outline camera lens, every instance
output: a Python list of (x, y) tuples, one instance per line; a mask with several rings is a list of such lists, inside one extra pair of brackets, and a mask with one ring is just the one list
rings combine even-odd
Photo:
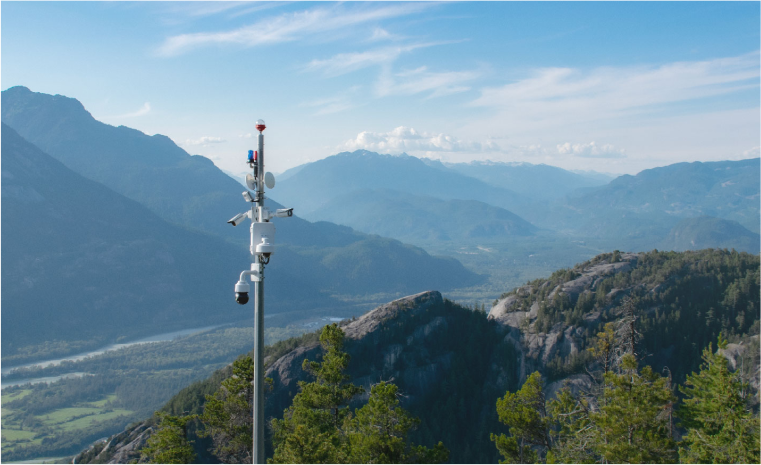
[(235, 298), (236, 302), (242, 305), (247, 303), (249, 300), (249, 296), (247, 292), (240, 292), (242, 293), (237, 293), (235, 294)]

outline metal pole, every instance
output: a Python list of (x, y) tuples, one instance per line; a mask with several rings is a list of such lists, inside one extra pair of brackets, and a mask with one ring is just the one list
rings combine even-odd
[[(264, 435), (264, 312), (264, 282), (263, 265), (259, 256), (254, 254), (254, 265), (259, 272), (259, 278), (255, 283), (255, 330), (254, 353), (254, 395), (253, 418), (253, 464), (265, 464)], [(257, 216), (251, 219), (259, 222), (265, 221), (261, 216), (264, 205), (264, 139), (261, 129), (258, 138), (258, 185)], [(252, 248), (257, 246), (252, 243)]]

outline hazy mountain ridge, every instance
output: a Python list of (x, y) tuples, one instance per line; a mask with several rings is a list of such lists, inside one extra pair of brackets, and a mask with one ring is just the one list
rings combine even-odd
[(662, 244), (661, 249), (681, 251), (688, 250), (699, 250), (711, 246), (721, 248), (734, 248), (758, 255), (761, 245), (761, 235), (752, 232), (737, 222), (708, 216), (702, 216), (695, 218), (688, 218), (681, 221), (671, 230), (668, 237)]
[(477, 200), (515, 212), (514, 207), (520, 208), (530, 200), (510, 190), (491, 186), (479, 180), (450, 171), (444, 171), (430, 167), (420, 159), (407, 155), (384, 155), (364, 150), (358, 150), (354, 152), (343, 152), (309, 164), (294, 173), (280, 184), (279, 199), (285, 203), (297, 205), (307, 214), (321, 208), (327, 208), (333, 198), (362, 189), (389, 189), (413, 194), (430, 196), (444, 199)]
[(444, 200), (429, 196), (413, 194), (387, 189), (359, 189), (346, 194), (334, 197), (329, 204), (312, 212), (308, 217), (315, 219), (325, 219), (332, 222), (351, 225), (359, 230), (411, 242), (464, 240), (516, 236), (531, 236), (536, 232), (537, 228), (511, 212), (479, 201), (454, 199)]
[[(112, 338), (221, 320), (226, 321), (242, 316), (227, 292), (229, 278), (246, 260), (238, 248), (222, 240), (167, 223), (141, 205), (73, 172), (22, 138), (4, 123), (2, 129), (2, 257), (3, 354), (12, 355), (19, 346), (47, 340), (74, 340), (98, 336)], [(275, 284), (272, 290), (284, 303), (292, 298)], [(199, 268), (208, 270), (207, 276), (198, 272)]]
[[(10, 122), (55, 152), (68, 164), (82, 169), (92, 179), (108, 186), (98, 185), (101, 190), (114, 189), (148, 207), (154, 220), (142, 220), (149, 212), (115, 217), (111, 222), (117, 225), (134, 221), (129, 227), (139, 230), (158, 222), (165, 225), (165, 230), (148, 233), (145, 240), (171, 242), (173, 250), (181, 250), (185, 257), (199, 253), (198, 262), (190, 269), (194, 280), (203, 280), (196, 289), (209, 289), (209, 302), (220, 302), (223, 307), (232, 302), (232, 288), (241, 270), (248, 268), (248, 230), (230, 227), (226, 220), (246, 208), (240, 185), (217, 169), (211, 161), (203, 157), (189, 155), (164, 136), (148, 136), (138, 131), (123, 127), (117, 128), (95, 121), (76, 99), (35, 93), (17, 86), (3, 92), (3, 123)], [(278, 249), (267, 278), (272, 297), (271, 314), (286, 309), (303, 313), (313, 308), (342, 307), (328, 295), (368, 294), (403, 295), (433, 286), (466, 286), (484, 279), (450, 258), (432, 257), (421, 249), (351, 230), (347, 227), (324, 222), (313, 223), (295, 217), (276, 221)], [(101, 195), (93, 193), (73, 199), (66, 207), (80, 212), (77, 221), (70, 225), (79, 231), (87, 228), (96, 213), (103, 210), (110, 219), (108, 205), (92, 206), (101, 197), (127, 199), (117, 194)], [(198, 238), (207, 237), (209, 242), (188, 240), (185, 246), (180, 239), (184, 234), (172, 232), (187, 228), (197, 229), (223, 237), (237, 245), (223, 244), (228, 251), (223, 252), (212, 244), (221, 240), (203, 233), (195, 233)], [(18, 235), (18, 252), (37, 258), (40, 242), (34, 232), (27, 235)], [(88, 234), (68, 234), (63, 229), (54, 237), (57, 242), (72, 240), (84, 258), (95, 249), (77, 241)], [(22, 215), (35, 213), (21, 210), (15, 218), (6, 214), (15, 210), (6, 202), (4, 236), (12, 233), (17, 224), (26, 224)], [(13, 193), (13, 184), (4, 182), (4, 194), (35, 199), (34, 189), (19, 185)], [(14, 256), (10, 253), (3, 258), (4, 273), (13, 269), (9, 261)], [(97, 266), (97, 279), (106, 279), (112, 274)], [(343, 305), (347, 314), (363, 312), (352, 305)], [(60, 185), (60, 192), (78, 192), (74, 186)], [(70, 197), (51, 192), (47, 198), (64, 200)], [(3, 318), (6, 328), (13, 327), (9, 311)], [(108, 237), (113, 230), (106, 228), (94, 235)], [(208, 258), (223, 267), (205, 266), (204, 258)], [(96, 297), (100, 308), (109, 308), (109, 303)], [(120, 254), (109, 259), (114, 266), (119, 266)], [(114, 291), (123, 289), (118, 281), (110, 285)], [(30, 175), (26, 178), (36, 187), (38, 180)], [(92, 318), (109, 321), (105, 313)], [(204, 280), (208, 270), (214, 270), (212, 278)], [(70, 288), (87, 288), (86, 281)], [(139, 293), (139, 288), (132, 287), (127, 294)], [(171, 305), (173, 295), (167, 295), (164, 301)], [(76, 264), (78, 255), (66, 254)], [(183, 289), (179, 284), (166, 291)], [(152, 288), (153, 283), (147, 280), (143, 285)], [(169, 225), (166, 220), (185, 226)], [(19, 299), (25, 296), (19, 287)], [(153, 333), (159, 329), (148, 325)], [(38, 263), (26, 257), (25, 262)], [(152, 258), (164, 256), (157, 252)]]
[[(567, 198), (564, 206), (574, 212), (570, 220), (579, 230), (592, 235), (606, 234), (605, 225), (613, 218), (619, 221), (622, 227), (636, 232), (646, 228), (655, 227), (666, 233), (682, 219), (706, 215), (736, 221), (752, 231), (758, 233), (760, 220), (759, 199), (761, 188), (759, 158), (735, 161), (679, 163), (645, 170), (634, 176), (625, 175), (615, 179), (605, 186), (584, 195)], [(614, 229), (607, 234), (620, 233)]]
[[(696, 252), (608, 253), (506, 293), (486, 315), (443, 300), (438, 292), (431, 291), (401, 299), (382, 306), (355, 320), (341, 323), (347, 336), (346, 348), (352, 358), (348, 370), (353, 382), (366, 386), (381, 379), (393, 379), (404, 395), (403, 405), (422, 420), (414, 439), (426, 444), (441, 440), (450, 450), (453, 463), (496, 463), (498, 458), (488, 433), (501, 430), (496, 420), (495, 400), (507, 390), (515, 390), (531, 371), (539, 370), (547, 382), (546, 391), (552, 395), (566, 379), (577, 387), (590, 384), (584, 368), (596, 366), (586, 350), (605, 321), (618, 321), (623, 297), (633, 297), (638, 310), (642, 353), (647, 355), (643, 362), (658, 370), (667, 365), (677, 383), (683, 382), (685, 374), (698, 369), (700, 351), (721, 332), (737, 340), (757, 342), (759, 324), (759, 257), (747, 254), (714, 250)], [(280, 414), (297, 390), (296, 382), (309, 379), (300, 367), (304, 359), (314, 360), (320, 353), (314, 333), (267, 349), (267, 375), (274, 380), (274, 390), (267, 397), (267, 417)], [(78, 458), (99, 456), (102, 461), (122, 452), (121, 460), (135, 459), (152, 421), (148, 420), (111, 439), (108, 451), (100, 444)], [(197, 413), (202, 409), (204, 393), (213, 392), (229, 371), (222, 370), (214, 377), (186, 388), (164, 408), (172, 414)], [(550, 306), (559, 312), (546, 330), (542, 329), (548, 319)], [(202, 460), (214, 460), (204, 449), (203, 443), (196, 443)]]
[(558, 199), (578, 189), (601, 186), (614, 178), (601, 177), (599, 173), (595, 177), (574, 173), (551, 165), (516, 162), (473, 161), (469, 163), (443, 163), (442, 166), (448, 169), (480, 180), (494, 186), (512, 190), (527, 197), (548, 200)]

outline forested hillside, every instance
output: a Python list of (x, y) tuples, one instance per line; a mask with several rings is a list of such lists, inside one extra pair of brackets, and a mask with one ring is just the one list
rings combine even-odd
[[(496, 463), (500, 455), (488, 435), (501, 430), (495, 407), (496, 400), (507, 391), (514, 391), (537, 369), (546, 381), (545, 391), (552, 397), (566, 381), (580, 388), (590, 384), (587, 371), (597, 369), (599, 363), (588, 350), (608, 322), (617, 327), (629, 323), (642, 337), (637, 347), (643, 363), (659, 373), (667, 366), (675, 384), (684, 384), (687, 374), (699, 368), (702, 351), (722, 333), (728, 338), (736, 360), (743, 354), (743, 362), (754, 374), (758, 368), (757, 348), (759, 327), (759, 257), (727, 250), (705, 250), (696, 252), (609, 253), (506, 293), (487, 314), (483, 311), (459, 306), (433, 291), (389, 303), (355, 320), (341, 323), (346, 336), (345, 349), (351, 357), (347, 370), (351, 382), (366, 389), (382, 380), (393, 381), (403, 395), (402, 406), (422, 421), (410, 437), (416, 442), (432, 448), (440, 440), (450, 451), (449, 460), (456, 463)], [(303, 359), (318, 360), (322, 352), (315, 333), (279, 343), (267, 349), (267, 376), (273, 379), (273, 388), (267, 398), (267, 418), (279, 418), (299, 389), (297, 382), (312, 379), (301, 369)], [(155, 420), (147, 420), (113, 439), (107, 451), (100, 443), (79, 458), (104, 461), (119, 453), (123, 459), (139, 457), (139, 450), (149, 437)], [(230, 373), (229, 368), (209, 379), (186, 388), (164, 407), (165, 412), (176, 415), (204, 412), (204, 395), (213, 393)], [(208, 440), (196, 440), (195, 449), (201, 460), (211, 460)], [(198, 431), (203, 425), (197, 422), (188, 431)], [(361, 396), (352, 402), (362, 404), (367, 398)], [(757, 393), (758, 383), (751, 384)]]

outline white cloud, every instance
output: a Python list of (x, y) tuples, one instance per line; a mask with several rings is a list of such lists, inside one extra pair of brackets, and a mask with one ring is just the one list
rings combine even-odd
[(298, 40), (312, 35), (335, 31), (380, 20), (412, 14), (428, 8), (431, 4), (416, 3), (366, 7), (365, 6), (346, 8), (342, 4), (327, 8), (323, 7), (266, 18), (250, 25), (226, 31), (190, 33), (168, 37), (158, 49), (158, 54), (164, 56), (178, 55), (199, 47), (212, 44), (234, 44), (249, 47), (264, 44), (271, 44)]
[(254, 134), (250, 133), (245, 133), (247, 134), (241, 134), (237, 137), (247, 139), (251, 139), (255, 137)]
[(363, 149), (388, 153), (415, 152), (423, 151), (432, 152), (476, 152), (497, 151), (501, 150), (494, 141), (478, 142), (461, 140), (449, 135), (433, 133), (419, 132), (412, 128), (401, 126), (389, 132), (383, 133), (364, 131), (358, 134), (356, 138), (346, 141), (341, 148), (349, 150)]
[(510, 124), (518, 130), (535, 129), (596, 121), (608, 122), (613, 118), (669, 113), (665, 107), (671, 104), (727, 94), (746, 89), (759, 88), (759, 53), (755, 52), (741, 56), (694, 62), (678, 62), (659, 66), (615, 67), (596, 68), (588, 71), (566, 68), (546, 68), (535, 71), (532, 76), (502, 86), (482, 89), (481, 96), (471, 103), (475, 106), (491, 107), (498, 111), (500, 124)]
[(334, 77), (369, 67), (391, 63), (402, 54), (418, 49), (445, 44), (451, 42), (433, 42), (381, 48), (362, 52), (344, 53), (338, 54), (330, 58), (321, 60), (316, 59), (307, 64), (305, 69), (309, 71), (320, 71), (326, 76)]
[(199, 145), (204, 146), (208, 146), (213, 144), (217, 144), (226, 142), (227, 141), (219, 137), (206, 136), (202, 136), (201, 138), (195, 140), (187, 139), (183, 145), (190, 146), (197, 146)]
[(376, 27), (373, 32), (373, 34), (370, 39), (371, 41), (388, 40), (392, 38), (393, 36), (386, 30), (382, 28), (378, 27)]
[(151, 106), (149, 102), (145, 102), (141, 108), (136, 111), (120, 115), (109, 117), (114, 119), (119, 118), (130, 118), (143, 116), (151, 112)]
[(761, 155), (761, 151), (759, 146), (757, 146), (743, 152), (743, 157), (746, 158), (757, 158)]
[(343, 92), (342, 92), (334, 96), (303, 103), (299, 106), (306, 107), (316, 108), (314, 116), (318, 116), (332, 114), (348, 110), (356, 107), (357, 105), (353, 102), (353, 98), (359, 90), (361, 86), (354, 86)]
[(626, 158), (625, 149), (617, 149), (612, 145), (608, 144), (602, 145), (598, 145), (593, 141), (589, 143), (582, 143), (572, 144), (568, 142), (557, 145), (557, 150), (560, 155), (571, 155), (586, 158)]
[(462, 84), (478, 78), (482, 73), (476, 70), (439, 72), (429, 71), (425, 65), (416, 69), (393, 74), (388, 66), (384, 69), (375, 87), (375, 94), (379, 97), (394, 95), (412, 95), (430, 91), (429, 98), (439, 97), (470, 90), (471, 87)]

